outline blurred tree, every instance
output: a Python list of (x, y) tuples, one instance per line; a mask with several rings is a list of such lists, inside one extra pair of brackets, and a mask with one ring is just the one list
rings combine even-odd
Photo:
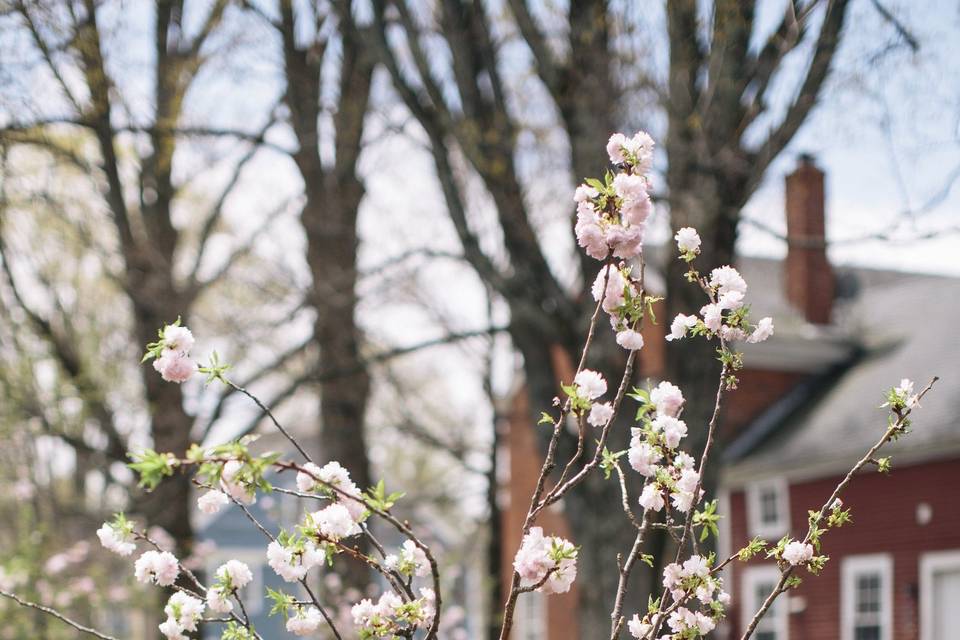
[[(358, 243), (357, 218), (364, 189), (357, 172), (375, 60), (372, 52), (364, 47), (352, 16), (353, 2), (346, 2), (338, 16), (330, 3), (296, 3), (291, 0), (280, 0), (279, 19), (271, 20), (282, 40), (285, 87), (283, 99), (290, 111), (290, 124), (297, 141), (297, 149), (291, 154), (303, 180), (305, 200), (299, 216), (307, 237), (306, 258), (312, 279), (308, 299), (316, 314), (313, 329), (323, 370), (340, 371), (340, 375), (320, 377), (320, 436), (323, 460), (336, 460), (346, 467), (359, 487), (373, 487), (364, 431), (364, 417), (370, 390), (370, 375), (360, 358), (361, 332), (356, 319), (358, 271), (357, 258)], [(368, 566), (347, 560), (338, 564), (347, 587), (364, 588), (369, 582)], [(325, 93), (333, 96), (325, 101)]]
[[(230, 3), (222, 0), (211, 3), (157, 2), (151, 15), (125, 14), (107, 2), (11, 2), (4, 15), (3, 37), (22, 44), (15, 59), (5, 60), (8, 71), (16, 67), (20, 78), (41, 77), (45, 82), (7, 87), (2, 94), (9, 117), (0, 131), (0, 143), (9, 155), (3, 178), (7, 193), (0, 214), (0, 246), (6, 289), (5, 302), (14, 305), (29, 330), (42, 340), (60, 375), (69, 382), (83, 407), (80, 430), (58, 429), (53, 434), (76, 449), (79, 458), (95, 456), (102, 468), (125, 460), (128, 447), (149, 445), (164, 451), (183, 451), (189, 446), (194, 418), (185, 410), (183, 387), (165, 382), (147, 365), (135, 372), (117, 362), (130, 362), (146, 343), (155, 340), (157, 328), (180, 317), (189, 323), (201, 297), (251, 251), (249, 243), (235, 247), (210, 266), (211, 239), (222, 226), (226, 202), (263, 136), (188, 125), (185, 113), (188, 95), (206, 65), (232, 43), (223, 30)], [(224, 188), (204, 211), (192, 190), (189, 172), (174, 172), (193, 137), (230, 135), (244, 139), (245, 154), (227, 154), (231, 162)], [(189, 479), (178, 475), (154, 492), (136, 499), (132, 507), (152, 525), (161, 526), (172, 535), (182, 555), (189, 555), (193, 541)], [(146, 65), (137, 60), (132, 39), (140, 28), (149, 35)], [(33, 252), (52, 238), (64, 241), (60, 256)], [(112, 385), (127, 386), (136, 378), (134, 396), (118, 397)], [(129, 424), (132, 415), (147, 422), (146, 437)], [(98, 291), (97, 298), (86, 298), (91, 286)], [(80, 286), (70, 278), (86, 279), (88, 287)], [(86, 306), (95, 299), (104, 306)]]

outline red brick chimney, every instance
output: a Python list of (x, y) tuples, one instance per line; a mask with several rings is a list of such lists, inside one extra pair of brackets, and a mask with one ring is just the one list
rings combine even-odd
[(812, 157), (805, 154), (800, 156), (798, 168), (786, 177), (786, 211), (788, 251), (785, 263), (786, 296), (789, 302), (801, 312), (807, 321), (816, 324), (829, 324), (835, 292), (834, 274), (826, 256), (825, 231), (825, 202), (824, 173), (815, 165)]

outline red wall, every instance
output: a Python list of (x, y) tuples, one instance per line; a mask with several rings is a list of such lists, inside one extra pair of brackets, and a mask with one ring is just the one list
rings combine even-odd
[[(893, 472), (888, 475), (870, 472), (855, 478), (842, 497), (846, 507), (852, 508), (853, 523), (831, 531), (824, 538), (822, 552), (831, 558), (821, 576), (814, 576), (802, 571), (804, 582), (798, 589), (782, 596), (802, 596), (806, 601), (805, 611), (790, 614), (790, 640), (840, 638), (840, 563), (842, 556), (875, 553), (891, 553), (893, 560), (894, 640), (907, 640), (919, 637), (918, 571), (920, 554), (928, 551), (960, 549), (960, 458), (897, 469), (895, 456)], [(841, 479), (837, 477), (790, 485), (791, 536), (800, 539), (806, 534), (807, 510), (820, 507)], [(737, 550), (748, 538), (744, 492), (738, 491), (730, 494), (730, 529), (732, 550)], [(733, 575), (734, 608), (730, 611), (730, 619), (741, 633), (746, 623), (736, 605), (741, 584), (739, 575)], [(917, 523), (916, 514), (917, 505), (924, 502), (932, 507), (932, 519), (925, 526)], [(763, 564), (762, 558), (751, 563)]]

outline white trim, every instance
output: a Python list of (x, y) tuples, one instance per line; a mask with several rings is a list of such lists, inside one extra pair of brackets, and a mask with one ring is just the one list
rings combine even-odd
[(511, 637), (517, 640), (546, 640), (548, 636), (548, 606), (545, 594), (539, 591), (534, 591), (522, 595), (517, 601), (515, 620), (515, 625)]
[[(745, 630), (752, 618), (762, 605), (764, 601), (756, 598), (757, 586), (762, 583), (767, 583), (775, 587), (781, 576), (780, 571), (774, 563), (754, 566), (749, 566), (743, 569), (743, 575), (741, 583), (741, 630)], [(787, 601), (781, 597), (776, 600), (771, 608), (767, 612), (765, 618), (773, 617), (776, 640), (787, 640), (789, 636), (789, 614)]]
[(920, 640), (935, 640), (932, 629), (933, 609), (932, 594), (934, 575), (942, 570), (960, 570), (960, 550), (930, 552), (921, 554), (919, 564), (920, 588), (919, 594), (920, 604)]
[[(728, 558), (732, 553), (732, 522), (733, 512), (731, 507), (730, 494), (726, 489), (720, 488), (717, 494), (718, 506), (717, 510), (721, 516), (718, 526), (717, 552), (719, 558)], [(734, 593), (733, 571), (728, 571), (724, 570), (720, 572), (723, 574), (724, 584), (724, 590), (730, 593)]]
[(881, 630), (880, 640), (891, 640), (893, 629), (893, 559), (889, 553), (858, 555), (843, 557), (841, 564), (841, 640), (854, 640), (853, 626), (855, 619), (854, 605), (856, 577), (865, 573), (878, 573), (880, 577), (881, 616), (880, 620)]
[[(758, 536), (767, 540), (775, 540), (790, 532), (790, 514), (789, 485), (785, 477), (779, 476), (751, 483), (746, 488), (746, 500), (747, 522), (750, 536)], [(775, 492), (778, 518), (775, 523), (763, 523), (760, 518), (761, 512), (761, 493), (771, 489)]]
[(256, 615), (262, 612), (265, 597), (264, 582), (264, 569), (266, 558), (263, 550), (255, 547), (235, 546), (226, 546), (215, 549), (206, 560), (205, 564), (208, 583), (212, 584), (215, 579), (215, 573), (219, 566), (232, 558), (248, 564), (254, 579), (242, 590), (254, 596), (243, 600), (247, 615)]

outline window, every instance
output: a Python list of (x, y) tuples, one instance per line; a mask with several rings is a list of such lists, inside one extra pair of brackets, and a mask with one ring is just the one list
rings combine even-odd
[(208, 559), (206, 566), (208, 580), (211, 584), (215, 579), (215, 573), (219, 566), (231, 559), (236, 559), (247, 564), (251, 571), (253, 578), (239, 593), (247, 613), (252, 616), (261, 612), (265, 593), (263, 585), (263, 564), (265, 557), (262, 551), (258, 549), (235, 547), (225, 547), (217, 549)]
[(920, 640), (936, 640), (950, 637), (955, 631), (956, 604), (960, 601), (960, 549), (923, 553), (920, 558)]
[(789, 516), (788, 486), (784, 478), (777, 478), (751, 484), (747, 489), (747, 500), (748, 522), (751, 535), (769, 539), (776, 539), (787, 533), (790, 527)]
[[(776, 586), (781, 574), (775, 565), (759, 566), (749, 567), (744, 570), (741, 597), (741, 630), (745, 630), (754, 615), (761, 607), (763, 603)], [(757, 625), (753, 637), (757, 640), (786, 640), (788, 636), (789, 621), (788, 616), (788, 605), (786, 595), (781, 595), (774, 603)]]
[(846, 557), (842, 563), (842, 599), (841, 616), (842, 632), (841, 636), (843, 640), (890, 640), (892, 625), (892, 558), (885, 554)]
[(547, 640), (547, 620), (544, 594), (536, 591), (521, 595), (517, 601), (516, 612), (517, 623), (513, 635), (513, 640)]

